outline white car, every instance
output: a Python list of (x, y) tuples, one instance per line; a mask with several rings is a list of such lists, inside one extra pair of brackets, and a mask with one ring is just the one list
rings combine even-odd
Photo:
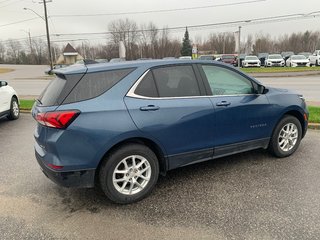
[(257, 56), (246, 56), (242, 62), (242, 67), (259, 67), (261, 66), (261, 62), (258, 58)]
[(305, 66), (309, 67), (310, 65), (310, 60), (308, 59), (303, 55), (293, 55), (289, 57), (286, 62), (286, 66), (291, 67), (297, 67), (301, 66), (305, 67)]
[(192, 57), (190, 56), (180, 56), (179, 59), (188, 60), (192, 60)]
[(14, 120), (19, 118), (20, 113), (18, 96), (16, 92), (12, 87), (8, 86), (8, 83), (5, 81), (0, 81), (0, 118), (5, 117), (6, 117), (11, 120)]
[(270, 56), (269, 54), (265, 61), (265, 66), (268, 67), (272, 67), (276, 66), (283, 67), (285, 66), (285, 61), (281, 55), (279, 54), (271, 54)]

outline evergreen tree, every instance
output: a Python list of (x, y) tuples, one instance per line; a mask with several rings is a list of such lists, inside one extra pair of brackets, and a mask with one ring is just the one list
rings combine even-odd
[(187, 27), (186, 28), (186, 29), (183, 40), (182, 45), (181, 51), (180, 51), (182, 56), (191, 56), (192, 54), (192, 48), (191, 43), (189, 37), (189, 35)]

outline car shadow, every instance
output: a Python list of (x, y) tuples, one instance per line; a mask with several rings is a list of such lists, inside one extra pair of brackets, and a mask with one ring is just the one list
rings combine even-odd
[(150, 195), (141, 201), (133, 204), (125, 205), (113, 204), (98, 188), (90, 189), (66, 189), (52, 184), (52, 190), (62, 199), (54, 206), (72, 214), (79, 211), (87, 211), (94, 214), (106, 211), (117, 210), (119, 215), (121, 213), (137, 216), (144, 219), (147, 215), (150, 219), (155, 219), (154, 213), (155, 209), (159, 212), (168, 212), (168, 209), (173, 209), (178, 205), (189, 205), (191, 201), (196, 204), (197, 202), (202, 204), (203, 200), (207, 202), (222, 190), (221, 185), (227, 185), (230, 190), (237, 187), (240, 181), (247, 181), (248, 172), (255, 172), (255, 176), (263, 176), (265, 165), (271, 165), (278, 159), (273, 157), (265, 150), (251, 151), (200, 163), (190, 165), (169, 171), (165, 176), (160, 176), (155, 188)]

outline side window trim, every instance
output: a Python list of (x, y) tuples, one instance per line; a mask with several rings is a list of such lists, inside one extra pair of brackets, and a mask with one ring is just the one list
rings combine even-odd
[(207, 95), (212, 97), (219, 96), (232, 96), (249, 95), (256, 95), (256, 93), (245, 94), (241, 94), (223, 95), (213, 95), (212, 91), (210, 87), (209, 82), (203, 69), (202, 66), (206, 65), (209, 66), (220, 67), (234, 72), (238, 74), (243, 77), (249, 81), (250, 81), (252, 87), (254, 90), (254, 84), (255, 82), (239, 71), (239, 72), (232, 69), (224, 66), (220, 66), (216, 64), (210, 64), (206, 63), (204, 64), (197, 64), (197, 66), (199, 70), (205, 86), (206, 88)]

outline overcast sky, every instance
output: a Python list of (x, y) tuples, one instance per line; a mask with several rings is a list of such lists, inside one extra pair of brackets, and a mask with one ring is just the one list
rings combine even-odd
[[(320, 16), (320, 0), (268, 0), (251, 3), (230, 6), (210, 7), (191, 10), (155, 13), (133, 14), (118, 16), (72, 17), (55, 17), (55, 15), (96, 14), (109, 13), (130, 12), (184, 8), (188, 8), (244, 2), (251, 2), (254, 0), (157, 0), (118, 0), (114, 1), (106, 0), (88, 0), (84, 1), (76, 0), (52, 0), (47, 6), (50, 18), (49, 25), (51, 34), (93, 32), (101, 32), (108, 31), (108, 24), (112, 21), (121, 18), (128, 18), (137, 22), (138, 25), (152, 21), (160, 28), (164, 26), (173, 27), (207, 24), (228, 22), (232, 21), (245, 20), (291, 14), (306, 14), (312, 12), (318, 11)], [(42, 16), (44, 15), (43, 4), (39, 4), (39, 0), (0, 0), (0, 40), (6, 40), (10, 38), (23, 38), (27, 36), (26, 32), (30, 30), (32, 36), (37, 36), (45, 34), (45, 25), (43, 20), (31, 11), (22, 9), (25, 7), (30, 8)], [(254, 20), (249, 24), (242, 24), (242, 39), (244, 40), (247, 35), (251, 34), (255, 35), (260, 33), (269, 34), (274, 37), (288, 33), (306, 31), (320, 31), (320, 17), (280, 22), (271, 22), (260, 24), (253, 24)], [(221, 26), (202, 29), (190, 29), (190, 35), (193, 40), (197, 36), (202, 36), (203, 40), (210, 32), (232, 32), (237, 31), (237, 26)], [(103, 37), (105, 35), (87, 35), (83, 36), (52, 36), (52, 40), (78, 39), (80, 38), (95, 39)], [(183, 31), (172, 33), (172, 37), (183, 38)], [(20, 23), (8, 25), (8, 24), (29, 19), (35, 18), (36, 19)]]

